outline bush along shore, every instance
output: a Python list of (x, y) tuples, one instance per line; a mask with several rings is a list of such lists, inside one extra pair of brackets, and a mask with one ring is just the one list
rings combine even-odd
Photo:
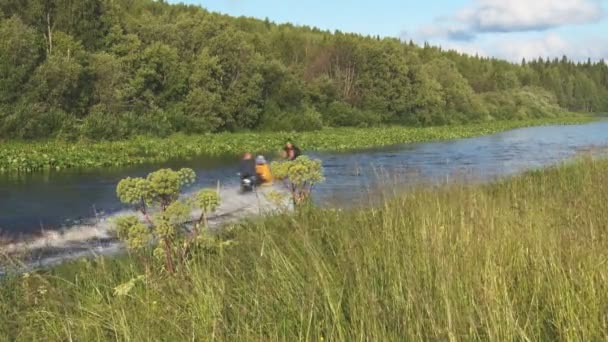
[(154, 257), (152, 248), (142, 247), (121, 258), (75, 261), (50, 270), (5, 277), (0, 287), (0, 335), (16, 341), (111, 340), (213, 340), (236, 341), (261, 340), (373, 341), (410, 340), (578, 340), (582, 341), (605, 340), (608, 336), (608, 269), (604, 266), (608, 257), (608, 162), (586, 159), (568, 165), (533, 172), (487, 185), (453, 184), (438, 188), (415, 188), (373, 208), (345, 210), (309, 208), (259, 218), (226, 228), (218, 235), (206, 238), (172, 271), (147, 261)]
[(150, 162), (161, 162), (173, 159), (186, 159), (202, 155), (212, 156), (229, 155), (237, 155), (245, 151), (277, 151), (289, 139), (296, 141), (302, 149), (310, 151), (345, 151), (351, 149), (366, 148), (396, 144), (470, 137), (494, 133), (511, 129), (536, 125), (575, 124), (589, 122), (594, 118), (587, 116), (575, 116), (558, 118), (515, 121), (503, 121), (457, 126), (444, 126), (417, 128), (400, 126), (369, 128), (333, 128), (307, 132), (291, 133), (280, 132), (226, 133), (199, 135), (176, 135), (164, 138), (140, 137), (122, 141), (111, 141), (93, 142), (89, 141), (73, 142), (61, 141), (25, 142), (9, 141), (2, 143), (0, 150), (0, 173), (15, 172), (24, 173), (49, 170), (61, 170), (71, 168), (87, 168), (121, 166), (140, 164)]

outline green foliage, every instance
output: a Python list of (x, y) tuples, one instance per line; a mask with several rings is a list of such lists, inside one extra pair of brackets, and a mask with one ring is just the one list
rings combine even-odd
[(282, 111), (273, 103), (268, 104), (262, 117), (261, 124), (262, 129), (268, 131), (281, 131), (288, 132), (295, 131), (302, 132), (319, 130), (323, 128), (323, 122), (322, 115), (313, 108), (309, 107), (300, 108), (290, 111)]
[(561, 110), (557, 103), (557, 99), (549, 92), (540, 88), (528, 87), (524, 89), (515, 89), (504, 92), (491, 92), (484, 94), (485, 101), (488, 105), (489, 111), (494, 119), (515, 118), (521, 120), (547, 117), (558, 116)]
[[(147, 270), (148, 266), (137, 254), (108, 258), (86, 259), (23, 275), (7, 275), (0, 280), (0, 336), (9, 341), (84, 341), (111, 340), (156, 341), (215, 340), (224, 341), (276, 340), (361, 341), (476, 340), (501, 341), (525, 340), (536, 341), (603, 341), (607, 339), (608, 269), (604, 266), (608, 256), (608, 161), (586, 161), (529, 173), (492, 184), (410, 188), (395, 197), (395, 189), (387, 189), (390, 199), (373, 207), (345, 209), (314, 208), (302, 215), (284, 213), (226, 227), (219, 232), (232, 240), (205, 239), (205, 248), (197, 249), (185, 265), (185, 271), (172, 277)], [(159, 256), (164, 260), (164, 249), (158, 249)]]
[(182, 168), (177, 172), (179, 177), (180, 186), (185, 186), (190, 185), (194, 183), (196, 179), (196, 175), (194, 171), (192, 169), (188, 168)]
[(127, 282), (119, 285), (114, 288), (114, 295), (120, 297), (127, 296), (135, 286), (139, 283), (144, 281), (145, 277), (141, 275), (131, 279)]
[(126, 242), (128, 248), (132, 250), (141, 250), (149, 246), (152, 241), (153, 236), (150, 230), (146, 225), (142, 224), (137, 216), (123, 216), (116, 219), (114, 223), (115, 232), (118, 238)]
[(180, 174), (170, 169), (161, 169), (148, 175), (147, 180), (150, 186), (151, 193), (150, 197), (153, 201), (167, 205), (175, 200), (179, 195), (182, 184), (181, 181)]
[(377, 126), (381, 123), (382, 119), (381, 117), (372, 111), (368, 110), (362, 110), (339, 101), (334, 101), (327, 107), (323, 113), (325, 121), (330, 125), (336, 127), (368, 127)]
[[(174, 226), (178, 226), (182, 224), (187, 221), (190, 217), (191, 207), (179, 201), (175, 201), (166, 207), (162, 212), (157, 215), (155, 219), (164, 221), (170, 225)], [(161, 236), (163, 234), (157, 233)]]
[(138, 216), (129, 215), (131, 216), (122, 216), (117, 218), (114, 223), (115, 230), (117, 235), (120, 239), (124, 240), (128, 239), (129, 229), (133, 226), (137, 225), (139, 222)]
[[(80, 130), (84, 135), (94, 141), (116, 138), (126, 138), (129, 134), (131, 120), (128, 114), (116, 115), (105, 112), (101, 105), (91, 109), (91, 113), (83, 120)], [(78, 137), (78, 127), (70, 133), (75, 133), (73, 138)], [(70, 141), (74, 139), (66, 139)]]
[(151, 194), (150, 183), (148, 180), (141, 178), (133, 178), (129, 177), (122, 180), (118, 183), (116, 191), (119, 199), (122, 203), (134, 205), (145, 204), (146, 202), (150, 202)]
[[(283, 145), (286, 139), (294, 139), (303, 150), (341, 151), (354, 149), (424, 141), (463, 138), (492, 133), (526, 126), (552, 124), (577, 124), (592, 121), (592, 117), (566, 117), (562, 116), (552, 119), (490, 122), (460, 126), (418, 128), (396, 127), (378, 127), (362, 129), (348, 128), (338, 128), (299, 133), (266, 132), (260, 133), (230, 133), (190, 136), (177, 135), (164, 139), (141, 137), (124, 141), (110, 142), (81, 142), (77, 144), (60, 141), (36, 142), (5, 142), (0, 150), (0, 173), (9, 172), (20, 172), (25, 173), (48, 170), (61, 170), (71, 168), (87, 168), (113, 166), (135, 165), (147, 162), (161, 162), (173, 159), (186, 159), (201, 155), (219, 156), (224, 155), (240, 155), (243, 150), (258, 151), (272, 151)], [(126, 203), (135, 204), (127, 200)]]
[(145, 207), (150, 205), (159, 204), (165, 208), (175, 201), (178, 197), (182, 188), (194, 182), (196, 176), (193, 170), (185, 168), (178, 171), (174, 171), (170, 169), (162, 169), (149, 174), (146, 178), (133, 178), (129, 177), (120, 181), (117, 186), (117, 196), (124, 204), (138, 205), (142, 205), (145, 212)]
[[(117, 237), (126, 242), (128, 248), (135, 251), (143, 250), (148, 247), (153, 247), (153, 254), (157, 259), (165, 262), (165, 269), (172, 274), (179, 265), (176, 261), (184, 262), (192, 244), (199, 243), (198, 226), (207, 222), (199, 222), (192, 231), (193, 236), (187, 237), (187, 224), (190, 219), (193, 207), (200, 209), (206, 214), (215, 211), (220, 202), (219, 196), (215, 191), (203, 190), (197, 193), (191, 200), (183, 202), (178, 200), (182, 189), (195, 181), (196, 175), (193, 170), (185, 168), (178, 171), (174, 171), (170, 169), (162, 169), (149, 174), (146, 178), (127, 178), (120, 181), (117, 186), (117, 196), (123, 203), (135, 205), (145, 217), (145, 225), (135, 216), (128, 216), (117, 218), (114, 224)], [(159, 206), (159, 210), (150, 216), (149, 207), (155, 205)]]
[(202, 210), (203, 212), (208, 213), (215, 211), (220, 204), (220, 199), (219, 195), (217, 191), (212, 189), (203, 189), (195, 194), (193, 198), (194, 205)]
[(201, 209), (201, 214), (198, 222), (196, 228), (201, 225), (204, 226), (208, 226), (207, 218), (208, 214), (214, 212), (219, 206), (221, 202), (219, 194), (217, 190), (209, 189), (203, 189), (196, 193), (192, 198), (192, 202), (195, 207)]
[(273, 175), (276, 179), (284, 181), (291, 193), (293, 205), (299, 205), (305, 203), (309, 198), (314, 185), (324, 181), (324, 180), (321, 160), (313, 160), (306, 156), (301, 156), (292, 161), (271, 162), (271, 167), (273, 171)]
[[(390, 38), (382, 39), (289, 25), (281, 25), (254, 19), (234, 18), (210, 12), (202, 8), (149, 0), (27, 0), (1, 0), (0, 5), (0, 137), (30, 139), (54, 138), (71, 139), (123, 139), (139, 135), (168, 136), (175, 133), (197, 134), (249, 130), (311, 131), (327, 126), (369, 127), (384, 124), (433, 125), (460, 124), (498, 118), (543, 117), (565, 111), (592, 112), (608, 111), (608, 66), (602, 61), (576, 63), (567, 59), (526, 61), (520, 65), (494, 59), (474, 57), (425, 45), (421, 47)], [(558, 106), (544, 107), (547, 111), (538, 112), (534, 102), (514, 100), (514, 104), (496, 98), (515, 96), (522, 98), (538, 96), (540, 88), (555, 98)]]
[(41, 54), (38, 36), (36, 30), (28, 26), (18, 17), (11, 17), (10, 19), (0, 20), (0, 55), (0, 105), (4, 106), (8, 104), (15, 103), (23, 94), (24, 89), (27, 82), (35, 68)]
[(145, 248), (151, 243), (153, 236), (150, 231), (148, 227), (142, 223), (138, 223), (133, 225), (128, 228), (128, 234), (124, 240), (129, 248), (132, 250), (140, 250)]
[(273, 175), (278, 179), (288, 179), (289, 182), (297, 186), (303, 186), (308, 183), (315, 184), (323, 181), (322, 166), (320, 161), (311, 159), (306, 156), (300, 156), (294, 161), (272, 162)]

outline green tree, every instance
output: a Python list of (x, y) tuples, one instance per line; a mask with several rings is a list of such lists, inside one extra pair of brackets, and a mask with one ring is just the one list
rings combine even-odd
[(222, 109), (222, 85), (220, 81), (222, 76), (222, 70), (219, 62), (219, 58), (210, 56), (208, 50), (203, 50), (194, 62), (192, 66), (192, 72), (189, 78), (189, 86), (190, 90), (185, 100), (185, 114), (187, 118), (187, 126), (183, 129), (187, 132), (215, 132), (226, 123), (220, 112)]
[(474, 92), (465, 78), (461, 75), (453, 62), (445, 58), (440, 58), (425, 64), (424, 69), (429, 75), (441, 85), (443, 102), (443, 109), (450, 113), (469, 113), (474, 110), (473, 103)]
[(411, 96), (414, 91), (411, 84), (411, 80), (409, 76), (410, 71), (404, 57), (399, 51), (399, 47), (396, 43), (388, 41), (381, 44), (368, 46), (367, 49), (362, 52), (365, 56), (366, 60), (362, 65), (360, 74), (357, 83), (357, 92), (361, 94), (361, 107), (376, 113), (388, 116), (389, 120), (392, 118), (399, 120), (404, 118), (411, 110)]
[[(211, 12), (199, 7), (148, 0), (0, 0), (0, 133), (6, 137), (39, 138), (57, 136), (75, 138), (81, 135), (97, 139), (120, 139), (139, 134), (166, 135), (176, 132), (195, 133), (257, 129), (284, 130), (316, 129), (322, 126), (365, 126), (394, 123), (420, 125), (463, 123), (495, 118), (508, 119), (527, 116), (539, 107), (524, 99), (539, 97), (539, 87), (556, 98), (560, 107), (556, 113), (565, 110), (593, 112), (608, 111), (608, 67), (604, 61), (573, 62), (567, 58), (527, 60), (517, 64), (497, 59), (464, 54), (425, 44), (420, 46), (390, 38), (371, 37), (289, 24), (280, 25), (251, 18), (235, 18)], [(544, 102), (543, 108), (556, 108)]]
[(186, 83), (185, 71), (183, 67), (179, 62), (179, 55), (176, 49), (165, 44), (159, 43), (153, 43), (142, 51), (141, 55), (138, 59), (136, 69), (132, 78), (129, 83), (129, 97), (136, 105), (135, 110), (139, 112), (160, 108), (165, 108), (169, 102), (178, 98), (184, 91)]
[(223, 121), (223, 128), (227, 129), (250, 128), (255, 127), (259, 121), (262, 108), (261, 94), (262, 88), (262, 77), (259, 71), (260, 56), (254, 50), (252, 45), (248, 43), (245, 33), (229, 29), (223, 31), (209, 41), (209, 53), (218, 59), (220, 74), (216, 75), (220, 86), (220, 97), (219, 112)]
[(25, 25), (21, 19), (15, 16), (7, 20), (0, 21), (0, 104), (7, 104), (14, 103), (23, 94), (26, 83), (31, 76), (37, 65), (41, 57), (41, 43), (35, 30)]

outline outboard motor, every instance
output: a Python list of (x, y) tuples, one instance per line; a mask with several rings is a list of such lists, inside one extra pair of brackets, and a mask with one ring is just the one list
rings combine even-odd
[(256, 184), (255, 177), (251, 177), (251, 176), (244, 177), (239, 174), (241, 181), (240, 180), (241, 188), (241, 192), (249, 192), (253, 191), (256, 186)]

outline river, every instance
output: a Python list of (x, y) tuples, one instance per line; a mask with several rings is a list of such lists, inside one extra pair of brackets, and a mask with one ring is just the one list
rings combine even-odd
[[(397, 179), (402, 183), (426, 181), (441, 182), (456, 178), (463, 178), (483, 181), (517, 173), (527, 169), (552, 165), (571, 157), (584, 147), (608, 145), (608, 121), (599, 121), (580, 125), (531, 127), (513, 130), (491, 135), (466, 139), (409, 144), (341, 153), (310, 153), (323, 161), (326, 182), (316, 188), (316, 201), (338, 205), (353, 202), (362, 193), (373, 187), (378, 179)], [(115, 189), (117, 182), (126, 176), (144, 176), (150, 172), (163, 167), (191, 167), (197, 172), (198, 180), (194, 187), (216, 186), (218, 181), (226, 188), (235, 188), (238, 180), (236, 176), (238, 161), (228, 158), (199, 157), (191, 160), (170, 162), (109, 169), (78, 170), (20, 175), (0, 175), (0, 229), (5, 236), (27, 236), (44, 230), (50, 231), (64, 228), (105, 217), (124, 208), (116, 198)]]

